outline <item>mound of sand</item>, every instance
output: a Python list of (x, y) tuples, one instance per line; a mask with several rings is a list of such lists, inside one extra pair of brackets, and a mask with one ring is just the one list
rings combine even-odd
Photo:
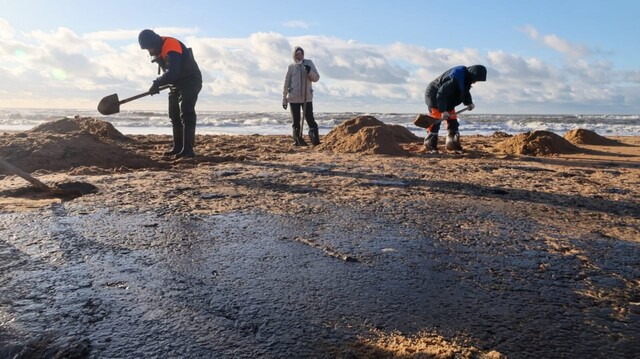
[(66, 118), (42, 124), (35, 127), (29, 131), (34, 132), (44, 132), (60, 134), (68, 134), (74, 132), (92, 134), (103, 139), (119, 141), (126, 141), (130, 139), (118, 131), (111, 123), (92, 118), (76, 116), (73, 118)]
[(405, 127), (401, 125), (386, 125), (392, 133), (394, 139), (399, 143), (405, 143), (422, 142), (421, 138), (415, 135), (409, 130)]
[[(133, 142), (119, 132), (109, 123), (94, 119), (77, 117), (73, 119), (66, 119), (43, 124), (29, 131), (14, 133), (7, 133), (0, 137), (0, 156), (16, 166), (28, 172), (32, 172), (36, 170), (65, 170), (82, 166), (108, 168), (139, 168), (158, 167), (158, 163), (147, 157), (141, 155), (126, 147), (129, 142)], [(128, 142), (117, 142), (112, 140), (125, 138)]]
[(508, 139), (497, 144), (496, 147), (499, 151), (509, 154), (536, 156), (545, 156), (559, 154), (575, 153), (580, 152), (580, 149), (572, 144), (562, 137), (551, 132), (545, 131), (535, 131), (516, 135)]
[(337, 153), (383, 154), (394, 156), (404, 156), (408, 154), (398, 143), (398, 141), (394, 135), (403, 137), (402, 133), (408, 138), (404, 132), (386, 125), (382, 122), (371, 116), (360, 116), (347, 121), (336, 127), (325, 136), (322, 143), (318, 148), (322, 150), (330, 150)]
[(573, 144), (578, 145), (585, 145), (608, 146), (617, 146), (622, 145), (620, 142), (603, 137), (592, 131), (584, 129), (576, 129), (567, 132), (564, 136), (564, 138)]

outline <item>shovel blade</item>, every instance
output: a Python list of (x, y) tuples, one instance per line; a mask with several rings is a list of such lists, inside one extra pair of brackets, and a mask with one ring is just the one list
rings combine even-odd
[(441, 121), (441, 120), (432, 117), (424, 114), (420, 114), (416, 116), (417, 117), (413, 120), (413, 124), (418, 127), (427, 129), (428, 128), (433, 125)]
[(103, 115), (109, 115), (117, 113), (120, 111), (120, 102), (117, 94), (113, 94), (103, 98), (99, 103), (97, 108), (99, 112)]

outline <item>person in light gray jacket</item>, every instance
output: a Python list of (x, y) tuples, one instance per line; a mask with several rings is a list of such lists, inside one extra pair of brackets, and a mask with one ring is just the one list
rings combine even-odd
[(320, 145), (318, 127), (313, 115), (313, 104), (312, 106), (313, 95), (312, 82), (317, 82), (320, 77), (318, 72), (313, 62), (304, 58), (304, 50), (300, 47), (293, 48), (293, 58), (294, 62), (288, 68), (284, 81), (282, 106), (286, 110), (289, 104), (293, 120), (293, 136), (296, 146), (306, 146), (301, 129), (301, 124), (300, 109), (302, 109), (309, 128), (309, 136), (313, 145)]

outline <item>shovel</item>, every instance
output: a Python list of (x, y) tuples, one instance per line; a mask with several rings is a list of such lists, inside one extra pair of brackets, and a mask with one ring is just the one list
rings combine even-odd
[(15, 174), (24, 179), (43, 191), (53, 194), (66, 196), (71, 195), (76, 195), (82, 191), (75, 189), (65, 189), (53, 188), (48, 186), (42, 182), (20, 169), (14, 166), (8, 162), (0, 158), (0, 168), (2, 168), (9, 173)]
[[(437, 119), (428, 115), (423, 114), (419, 114), (413, 121), (413, 123), (415, 126), (427, 129), (431, 126), (441, 122), (443, 121), (441, 119)], [(456, 112), (456, 115), (464, 112), (468, 110), (470, 108), (466, 107)]]
[[(142, 93), (119, 101), (118, 94), (113, 94), (105, 97), (99, 102), (97, 110), (103, 115), (109, 115), (114, 114), (120, 112), (120, 105), (143, 97), (150, 95), (150, 92), (146, 91), (148, 92)], [(158, 90), (161, 91), (170, 87), (172, 85), (163, 85), (165, 86), (160, 86)]]

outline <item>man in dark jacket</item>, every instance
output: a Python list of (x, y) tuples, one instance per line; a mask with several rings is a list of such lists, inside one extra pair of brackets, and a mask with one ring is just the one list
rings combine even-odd
[[(459, 66), (453, 68), (447, 71), (430, 83), (427, 88), (425, 94), (425, 101), (432, 117), (446, 121), (447, 125), (448, 133), (446, 141), (446, 149), (449, 151), (461, 152), (462, 148), (460, 142), (458, 129), (459, 125), (455, 111), (456, 106), (462, 103), (471, 111), (475, 107), (470, 93), (471, 85), (478, 81), (486, 81), (486, 68), (481, 65), (474, 65), (469, 67)], [(427, 129), (427, 136), (424, 142), (427, 151), (437, 154), (438, 134), (440, 127), (440, 123), (436, 123)]]
[(159, 87), (167, 84), (171, 85), (168, 97), (169, 103), (168, 110), (173, 129), (173, 149), (163, 154), (167, 156), (175, 155), (176, 158), (196, 156), (193, 148), (195, 137), (196, 118), (195, 107), (199, 93), (202, 88), (202, 76), (191, 49), (186, 47), (183, 43), (174, 38), (160, 36), (151, 30), (145, 29), (139, 33), (139, 42), (141, 49), (146, 49), (153, 58), (152, 62), (158, 63), (158, 74), (163, 73), (153, 83), (149, 91), (151, 95), (159, 93)]

